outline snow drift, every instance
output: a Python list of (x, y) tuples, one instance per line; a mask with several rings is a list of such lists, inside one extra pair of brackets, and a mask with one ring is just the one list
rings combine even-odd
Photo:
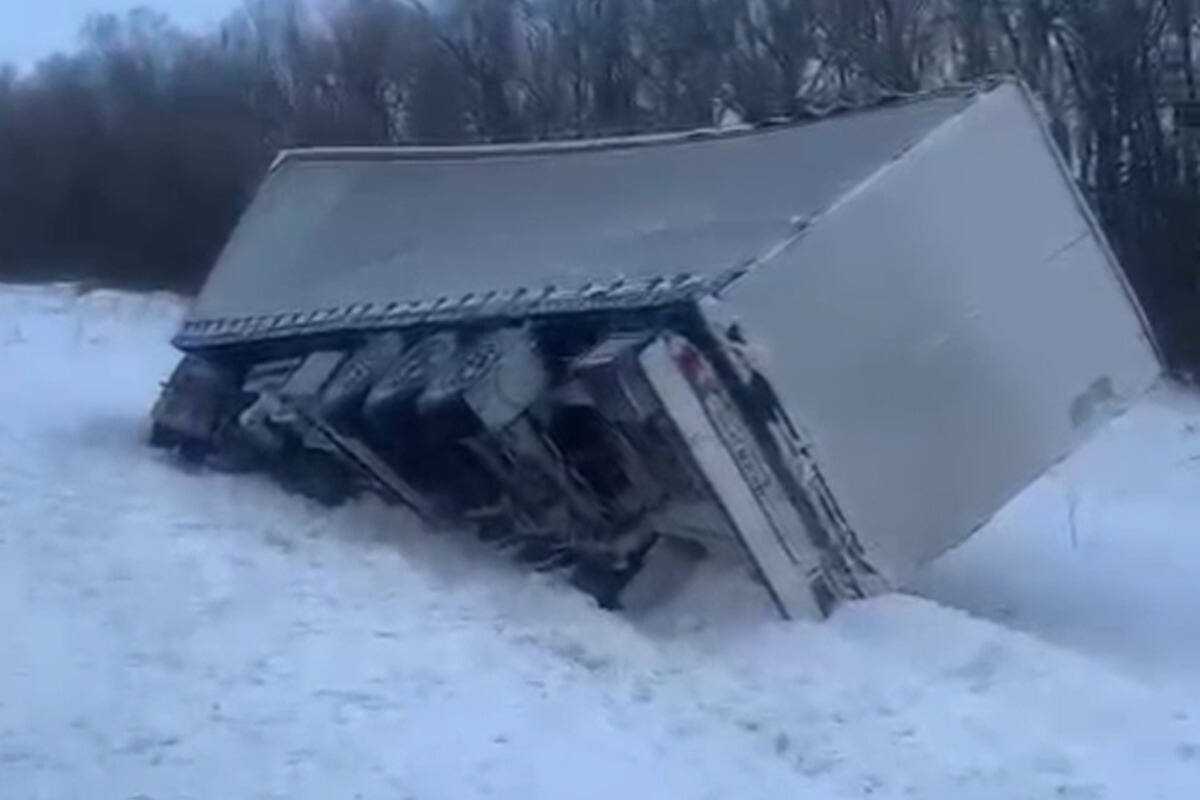
[(1200, 686), (1194, 588), (1200, 580), (1200, 501), (1193, 490), (1200, 451), (1200, 400), (1171, 390), (1158, 392), (1006, 508), (985, 531), (920, 576), (916, 596), (893, 596), (844, 607), (825, 625), (773, 622), (759, 587), (727, 565), (706, 564), (676, 598), (622, 616), (602, 612), (576, 591), (509, 565), (469, 537), (426, 532), (372, 501), (330, 512), (283, 493), (265, 479), (185, 474), (141, 444), (145, 411), (176, 356), (165, 343), (183, 312), (169, 297), (12, 287), (0, 289), (0, 635), (0, 769), (6, 797), (291, 798), (637, 797), (1191, 798), (1200, 790)]

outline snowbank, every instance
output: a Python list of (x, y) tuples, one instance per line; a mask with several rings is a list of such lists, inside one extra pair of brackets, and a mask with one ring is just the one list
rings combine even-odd
[(1183, 689), (1200, 700), (1200, 467), (1200, 396), (1164, 391), (1113, 424), (1077, 454), (1015, 500), (982, 533), (928, 568), (916, 588), (924, 595), (1092, 656), (1150, 685)]
[(375, 501), (331, 512), (285, 494), (261, 478), (186, 473), (140, 444), (144, 415), (176, 357), (166, 344), (181, 309), (173, 299), (55, 289), (0, 289), (0, 617), (0, 765), (5, 797), (288, 798), (649, 797), (1192, 798), (1200, 791), (1200, 737), (1195, 586), (1200, 585), (1200, 499), (1192, 489), (1200, 466), (1200, 400), (1163, 391), (1106, 431), (1091, 447), (1014, 502), (986, 531), (927, 571), (917, 589), (929, 599), (894, 595), (845, 609), (824, 625), (777, 622), (761, 592), (734, 563), (707, 563), (681, 595), (637, 614), (609, 615), (553, 579), (526, 574), (466, 536), (430, 533)]

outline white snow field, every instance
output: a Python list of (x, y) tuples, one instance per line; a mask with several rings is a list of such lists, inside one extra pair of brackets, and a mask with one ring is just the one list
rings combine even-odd
[(605, 613), (555, 578), (531, 575), (465, 534), (429, 533), (395, 510), (368, 500), (333, 512), (286, 494), (262, 477), (185, 472), (142, 442), (145, 415), (176, 356), (167, 343), (182, 310), (173, 299), (102, 292), (80, 295), (65, 287), (0, 289), (0, 798), (644, 798), (1200, 798), (1200, 398), (1161, 389), (1006, 508), (984, 531), (926, 571), (914, 595), (885, 597), (845, 607), (826, 623), (781, 623), (758, 587), (737, 564), (710, 559), (681, 591), (657, 606), (623, 614)]

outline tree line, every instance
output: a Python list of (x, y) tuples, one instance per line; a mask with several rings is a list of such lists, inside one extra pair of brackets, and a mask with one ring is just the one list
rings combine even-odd
[(1196, 94), (1200, 0), (433, 0), (247, 0), (212, 33), (187, 33), (148, 9), (89, 18), (76, 51), (47, 58), (26, 74), (0, 66), (0, 279), (74, 278), (137, 287), (195, 290), (277, 149), (302, 145), (494, 142), (578, 137), (709, 125), (731, 117), (751, 123), (963, 82), (1000, 72), (1019, 74), (1039, 97), (1075, 176), (1103, 222), (1176, 367), (1200, 366), (1200, 136), (1181, 125), (1172, 100)]

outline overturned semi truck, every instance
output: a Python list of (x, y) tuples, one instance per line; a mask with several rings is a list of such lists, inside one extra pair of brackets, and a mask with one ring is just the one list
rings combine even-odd
[(173, 343), (186, 354), (153, 410), (153, 442), (220, 468), (270, 470), (290, 485), (330, 503), (367, 490), (446, 526), (471, 528), (540, 569), (567, 569), (576, 583), (612, 607), (633, 575), (670, 541), (736, 548), (786, 617), (822, 617), (839, 602), (902, 586), (917, 567), (969, 536), (1008, 500), (1159, 379), (1160, 362), (1144, 316), (1023, 87), (1000, 80), (795, 122), (743, 129), (509, 146), (294, 150), (281, 154), (232, 235)]

